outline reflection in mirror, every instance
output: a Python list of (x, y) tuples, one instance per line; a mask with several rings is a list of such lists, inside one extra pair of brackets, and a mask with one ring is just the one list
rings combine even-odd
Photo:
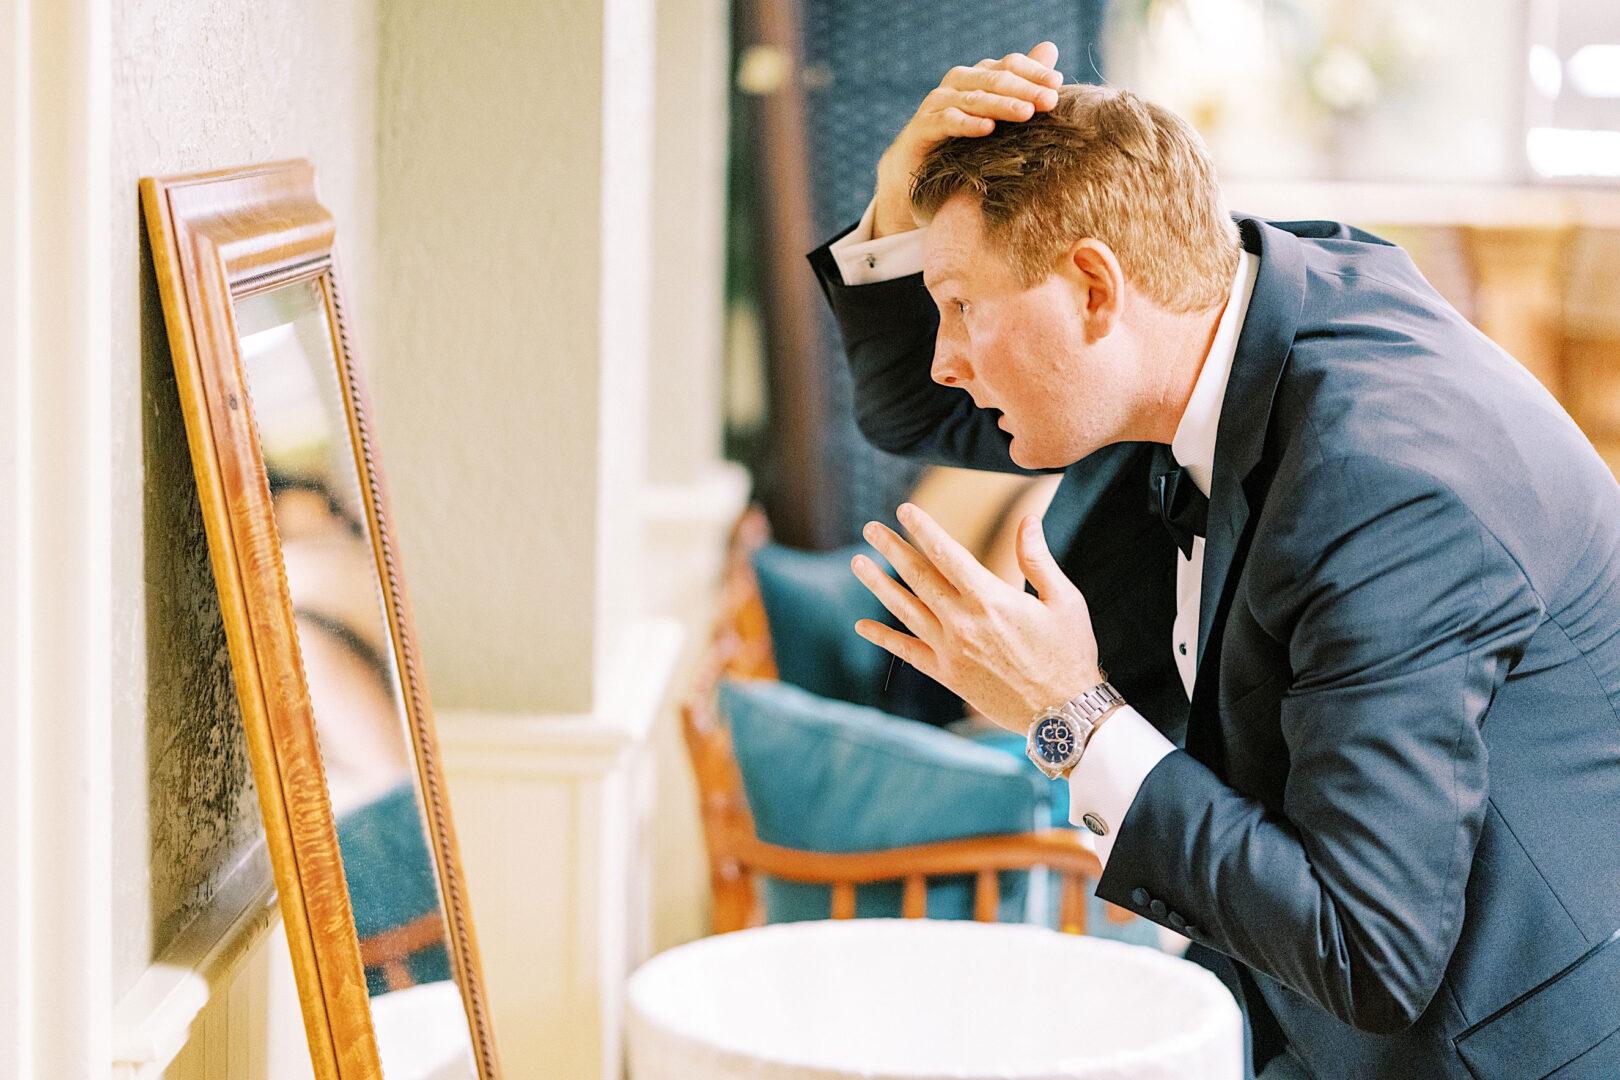
[(362, 957), (385, 1080), (473, 1080), (476, 1075), (469, 1024), (452, 970), (440, 889), (424, 827), (422, 803), (380, 577), (320, 276), (240, 298), (234, 304), (243, 371), (258, 429), (297, 636)]

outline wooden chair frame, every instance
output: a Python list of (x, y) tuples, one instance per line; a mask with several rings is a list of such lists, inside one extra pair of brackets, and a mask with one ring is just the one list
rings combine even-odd
[(833, 919), (854, 918), (856, 885), (885, 881), (903, 882), (902, 915), (906, 918), (926, 917), (926, 880), (933, 876), (972, 874), (976, 879), (974, 918), (979, 921), (996, 921), (999, 902), (998, 872), (1047, 867), (1061, 880), (1060, 928), (1067, 933), (1086, 932), (1086, 882), (1101, 876), (1101, 862), (1075, 831), (1052, 829), (977, 837), (859, 853), (828, 853), (798, 850), (766, 843), (758, 838), (727, 732), (717, 717), (716, 690), (721, 678), (772, 678), (775, 674), (766, 622), (749, 556), (768, 536), (762, 513), (751, 508), (737, 524), (728, 552), (715, 630), (682, 711), (684, 733), (697, 780), (714, 898), (714, 929), (717, 934), (760, 924), (764, 918), (754, 879), (759, 874), (787, 881), (831, 886)]

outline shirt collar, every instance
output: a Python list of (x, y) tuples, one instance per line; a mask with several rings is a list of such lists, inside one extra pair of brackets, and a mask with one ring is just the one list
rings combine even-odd
[(1244, 249), (1235, 274), (1229, 298), (1217, 327), (1215, 335), (1171, 444), (1172, 452), (1179, 465), (1185, 466), (1196, 485), (1206, 496), (1210, 493), (1217, 433), (1223, 400), (1257, 273), (1259, 259)]

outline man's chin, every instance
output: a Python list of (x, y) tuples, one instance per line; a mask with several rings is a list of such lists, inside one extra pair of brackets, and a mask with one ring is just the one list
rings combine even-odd
[(1014, 464), (1024, 469), (1033, 470), (1049, 470), (1064, 469), (1080, 460), (1085, 455), (1075, 456), (1071, 452), (1067, 453), (1029, 445), (1027, 441), (1014, 436), (1008, 447), (1009, 455)]
[(1046, 460), (1047, 455), (1043, 455), (1039, 448), (1029, 446), (1026, 441), (1014, 436), (1008, 447), (1009, 455), (1014, 463), (1023, 469), (1044, 469), (1064, 466), (1052, 464)]

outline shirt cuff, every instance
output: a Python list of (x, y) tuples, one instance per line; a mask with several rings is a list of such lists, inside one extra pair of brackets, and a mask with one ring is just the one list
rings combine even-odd
[(866, 285), (892, 280), (922, 271), (924, 258), (923, 238), (925, 230), (921, 228), (874, 239), (872, 235), (875, 201), (868, 204), (859, 224), (850, 232), (829, 246), (829, 252), (837, 263), (846, 286)]
[[(1119, 828), (1142, 783), (1159, 761), (1176, 747), (1129, 704), (1119, 707), (1092, 736), (1080, 760), (1069, 774), (1071, 823), (1094, 832), (1097, 855), (1105, 867)], [(1089, 816), (1104, 828), (1100, 833), (1086, 821)]]

